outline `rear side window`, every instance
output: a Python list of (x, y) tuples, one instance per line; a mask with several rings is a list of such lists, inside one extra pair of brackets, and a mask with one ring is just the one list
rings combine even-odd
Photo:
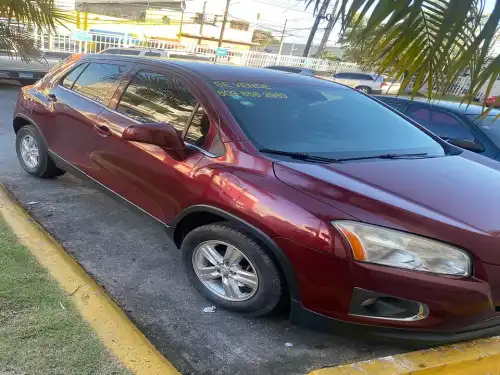
[(369, 81), (374, 81), (374, 77), (370, 75), (366, 74), (354, 74), (355, 79)]
[(412, 106), (406, 114), (408, 116), (435, 134), (444, 139), (465, 139), (474, 140), (474, 136), (468, 128), (457, 120), (454, 116), (442, 111), (420, 106)]
[(161, 53), (153, 52), (149, 51), (145, 53), (145, 56), (152, 57), (161, 57)]
[(120, 50), (118, 49), (108, 49), (104, 51), (101, 53), (112, 54), (120, 54)]
[(112, 89), (116, 88), (117, 85), (125, 71), (125, 67), (121, 65), (110, 64), (106, 63), (90, 63), (80, 75), (77, 79), (73, 86), (73, 91), (77, 92), (80, 94), (98, 102), (102, 102), (105, 97), (109, 94)]
[(79, 65), (73, 69), (70, 73), (66, 75), (62, 82), (62, 86), (66, 88), (71, 89), (72, 88), (74, 83), (78, 77), (88, 64), (86, 63)]
[(154, 122), (163, 122), (171, 124), (178, 130), (182, 132), (187, 124), (196, 105), (196, 100), (183, 83), (172, 77), (153, 72), (141, 71), (134, 78), (130, 83), (123, 95), (116, 110), (125, 115), (143, 123)]
[(139, 55), (141, 51), (139, 50), (122, 49), (119, 53), (120, 55), (137, 56)]

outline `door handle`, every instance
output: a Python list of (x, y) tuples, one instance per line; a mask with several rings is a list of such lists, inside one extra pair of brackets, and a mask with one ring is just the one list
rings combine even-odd
[(111, 131), (108, 126), (102, 125), (95, 125), (95, 128), (100, 135), (103, 136), (109, 136), (111, 135)]

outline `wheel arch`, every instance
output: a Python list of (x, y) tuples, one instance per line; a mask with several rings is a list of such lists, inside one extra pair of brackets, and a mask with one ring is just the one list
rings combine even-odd
[(24, 117), (18, 115), (14, 117), (13, 122), (13, 129), (15, 133), (16, 135), (22, 127), (28, 125), (32, 125), (32, 122), (31, 122), (27, 119)]
[(169, 233), (177, 247), (180, 247), (183, 239), (190, 231), (200, 226), (217, 222), (228, 221), (239, 226), (250, 234), (269, 250), (270, 254), (284, 277), (291, 300), (296, 301), (300, 301), (300, 295), (297, 278), (293, 267), (288, 258), (284, 253), (270, 237), (262, 231), (244, 220), (234, 215), (216, 207), (205, 205), (197, 205), (188, 208), (181, 212), (174, 220), (169, 227)]

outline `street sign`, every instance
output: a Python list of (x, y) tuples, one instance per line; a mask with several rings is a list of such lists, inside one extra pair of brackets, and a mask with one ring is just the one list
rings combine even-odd
[(74, 31), (72, 35), (73, 39), (80, 41), (92, 41), (92, 35), (86, 31), (76, 30), (78, 31)]
[(215, 52), (216, 55), (222, 57), (223, 57), (227, 56), (228, 52), (228, 50), (227, 49), (218, 47)]

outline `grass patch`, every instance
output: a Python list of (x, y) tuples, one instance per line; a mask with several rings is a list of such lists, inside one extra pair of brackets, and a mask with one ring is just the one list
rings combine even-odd
[(38, 264), (27, 248), (19, 245), (16, 238), (0, 216), (0, 370), (10, 369), (16, 374), (36, 375), (40, 374), (67, 375), (126, 375), (131, 375), (107, 350), (102, 344), (95, 333), (79, 315), (68, 296), (64, 293), (55, 280), (51, 278), (47, 271)]

